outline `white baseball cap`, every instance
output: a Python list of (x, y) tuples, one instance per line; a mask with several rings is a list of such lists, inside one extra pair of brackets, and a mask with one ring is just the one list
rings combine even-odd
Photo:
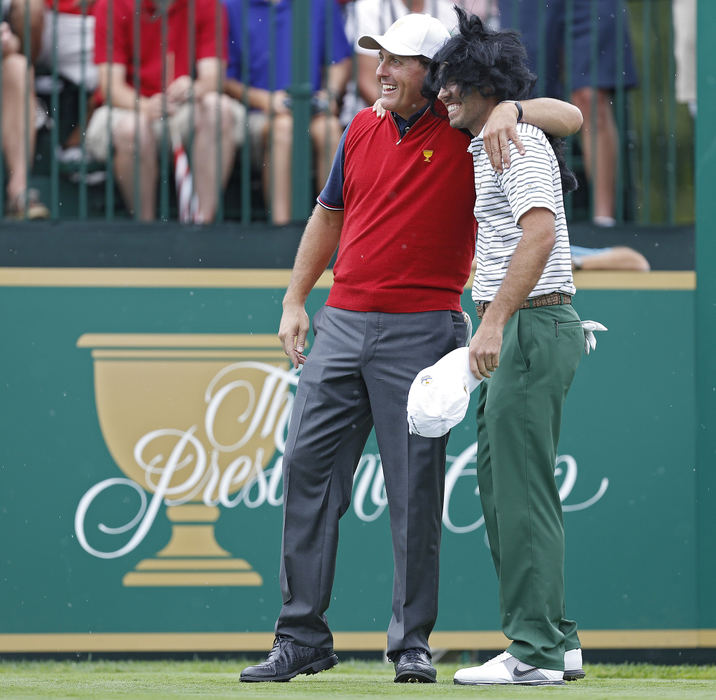
[(423, 56), (431, 60), (450, 36), (449, 31), (440, 21), (430, 15), (417, 13), (410, 13), (396, 20), (387, 30), (384, 35), (364, 35), (359, 38), (358, 43), (360, 47), (367, 49), (382, 49), (398, 56)]
[(407, 416), (410, 433), (426, 437), (440, 437), (463, 420), (469, 404), (470, 394), (481, 382), (471, 372), (469, 366), (469, 348), (461, 347), (447, 354), (434, 364), (420, 371), (413, 381), (408, 394), (407, 407)]

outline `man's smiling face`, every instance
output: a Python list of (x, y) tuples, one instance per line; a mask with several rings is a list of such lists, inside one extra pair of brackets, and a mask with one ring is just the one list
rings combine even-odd
[(396, 113), (403, 118), (407, 119), (424, 106), (427, 101), (420, 93), (427, 70), (426, 66), (416, 57), (397, 56), (382, 49), (379, 53), (379, 63), (376, 71), (376, 75), (381, 85), (382, 106), (386, 109)]
[(466, 129), (474, 136), (478, 135), (496, 102), (495, 98), (484, 98), (478, 90), (468, 88), (464, 92), (458, 84), (453, 81), (449, 81), (439, 90), (438, 97), (444, 104), (447, 110), (451, 127), (459, 129)]

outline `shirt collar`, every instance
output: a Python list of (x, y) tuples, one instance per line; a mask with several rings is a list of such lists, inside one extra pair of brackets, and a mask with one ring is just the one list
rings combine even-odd
[(467, 149), (469, 152), (474, 154), (479, 152), (482, 149), (484, 140), (484, 127), (476, 137), (472, 137)]
[(406, 130), (414, 125), (417, 121), (425, 112), (428, 108), (427, 103), (425, 106), (406, 120), (397, 114), (398, 113), (390, 112), (393, 118), (399, 131), (401, 138), (405, 135)]

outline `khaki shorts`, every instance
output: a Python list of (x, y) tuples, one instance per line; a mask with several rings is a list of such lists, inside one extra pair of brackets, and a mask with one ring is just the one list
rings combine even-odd
[[(94, 111), (87, 128), (85, 143), (89, 155), (95, 160), (101, 162), (106, 161), (109, 147), (110, 129), (110, 113), (113, 127), (120, 118), (133, 118), (134, 110), (114, 108), (104, 105)], [(188, 144), (192, 126), (192, 107), (188, 103), (181, 106), (177, 112), (169, 118), (170, 128), (176, 128), (184, 145)], [(243, 105), (235, 100), (229, 99), (230, 107), (234, 125), (235, 144), (238, 148), (243, 142), (244, 138), (245, 110)], [(163, 130), (162, 121), (158, 119), (153, 122), (153, 130), (160, 149)], [(167, 129), (168, 148), (172, 150), (170, 131)]]

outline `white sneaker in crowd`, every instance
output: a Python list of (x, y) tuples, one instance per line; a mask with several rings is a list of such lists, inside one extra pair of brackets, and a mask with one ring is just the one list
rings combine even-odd
[(564, 681), (574, 681), (585, 677), (585, 672), (582, 667), (582, 652), (580, 648), (565, 651), (564, 660)]
[(480, 666), (460, 669), (454, 674), (454, 683), (465, 685), (500, 685), (505, 684), (528, 685), (564, 685), (564, 675), (563, 671), (539, 668), (523, 663), (508, 652), (504, 652)]

